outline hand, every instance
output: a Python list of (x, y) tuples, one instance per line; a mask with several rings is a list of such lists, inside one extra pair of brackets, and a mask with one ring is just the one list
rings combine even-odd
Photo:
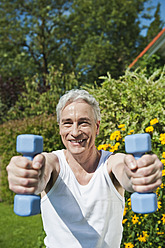
[(32, 162), (26, 158), (27, 157), (17, 156), (12, 158), (8, 166), (7, 167), (9, 186), (10, 190), (11, 190), (16, 193), (21, 194), (32, 194), (36, 193), (37, 194), (38, 189), (40, 180), (42, 179), (44, 173), (45, 163), (45, 157), (41, 154), (37, 155), (36, 155)]
[(126, 155), (125, 158), (125, 171), (128, 177), (131, 181), (133, 190), (141, 193), (152, 192), (154, 191), (161, 185), (162, 181), (162, 170), (163, 166), (161, 162), (155, 154), (151, 155), (144, 155), (140, 158), (137, 160), (131, 155)]

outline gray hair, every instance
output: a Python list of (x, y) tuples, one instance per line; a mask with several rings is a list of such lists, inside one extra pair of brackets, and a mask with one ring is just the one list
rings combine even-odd
[(60, 118), (61, 112), (64, 108), (68, 102), (70, 102), (68, 103), (74, 102), (79, 99), (81, 99), (88, 103), (93, 109), (95, 118), (95, 121), (100, 121), (101, 119), (99, 104), (93, 96), (89, 94), (86, 90), (73, 89), (65, 93), (60, 99), (56, 108), (57, 118), (57, 122), (60, 123)]

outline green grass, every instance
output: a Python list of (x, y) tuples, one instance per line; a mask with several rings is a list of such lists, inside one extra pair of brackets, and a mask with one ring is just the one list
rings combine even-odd
[(13, 210), (13, 206), (9, 205), (5, 203), (0, 203), (0, 247), (7, 248), (35, 248), (44, 247), (43, 244), (44, 235), (43, 231), (42, 224), (41, 216), (39, 215), (28, 217), (21, 217), (14, 214)]

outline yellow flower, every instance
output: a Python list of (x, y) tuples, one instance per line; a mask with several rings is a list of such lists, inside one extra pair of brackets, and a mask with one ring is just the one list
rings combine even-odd
[(135, 130), (130, 130), (130, 133), (133, 133), (134, 131)]
[(116, 137), (115, 132), (110, 135), (110, 140), (115, 140)]
[(128, 219), (123, 219), (122, 224), (125, 224)]
[(154, 130), (153, 126), (149, 126), (144, 130), (148, 133), (152, 133)]
[(129, 207), (130, 205), (131, 207), (131, 199), (130, 197), (127, 201)]
[(98, 150), (105, 150), (106, 151), (108, 147), (109, 149), (110, 145), (111, 144), (103, 144), (98, 146)]
[(162, 157), (165, 158), (165, 152), (163, 152)]
[(132, 223), (135, 224), (138, 222), (139, 218), (139, 217), (136, 216), (136, 213), (132, 218)]
[(133, 248), (135, 246), (130, 242), (128, 243), (124, 243), (125, 247), (126, 248)]
[(116, 149), (117, 148), (121, 145), (120, 144), (118, 141), (115, 145)]
[(146, 231), (142, 231), (143, 234), (139, 236), (141, 237), (138, 237), (138, 240), (141, 242), (146, 242), (148, 237), (149, 237), (149, 236)]
[(159, 210), (162, 206), (160, 205), (162, 204), (161, 201), (158, 201), (158, 208)]
[(118, 141), (122, 138), (121, 135), (120, 131), (117, 131), (113, 132), (110, 136), (110, 140), (115, 140), (115, 138), (117, 142)]
[(121, 124), (117, 127), (120, 128), (126, 127), (125, 126), (125, 124)]
[(123, 216), (125, 216), (127, 212), (128, 208), (126, 206), (124, 209)]
[(163, 159), (161, 160), (162, 164), (164, 164), (165, 166), (165, 159)]
[(165, 169), (163, 170), (162, 171), (162, 176), (165, 176)]
[(163, 235), (165, 233), (163, 232), (157, 232), (158, 235)]
[(155, 118), (150, 121), (150, 125), (153, 125), (159, 122), (157, 118)]
[(160, 140), (162, 145), (164, 145), (165, 143), (165, 133), (164, 133), (160, 134), (160, 136), (159, 140)]
[(159, 186), (162, 188), (164, 188), (164, 184), (163, 183)]
[(138, 236), (138, 240), (141, 242), (146, 242), (146, 238), (141, 235), (140, 236), (139, 238)]
[(162, 220), (163, 224), (165, 224), (165, 214), (162, 214), (163, 216), (161, 220)]

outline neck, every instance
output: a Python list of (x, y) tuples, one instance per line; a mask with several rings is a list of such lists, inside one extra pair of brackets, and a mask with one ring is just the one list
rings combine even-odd
[(94, 146), (94, 149), (89, 150), (89, 152), (85, 154), (81, 154), (75, 155), (71, 154), (67, 149), (65, 154), (68, 164), (71, 166), (69, 167), (73, 167), (77, 169), (83, 169), (87, 172), (89, 173), (93, 173), (96, 169), (98, 165), (100, 158), (100, 153)]

